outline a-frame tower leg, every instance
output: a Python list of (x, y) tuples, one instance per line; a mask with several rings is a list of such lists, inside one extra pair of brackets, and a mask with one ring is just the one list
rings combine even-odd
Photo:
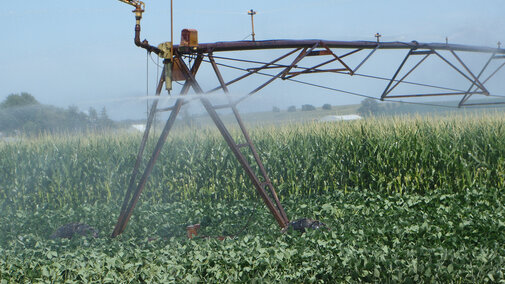
[[(137, 185), (135, 183), (146, 145), (154, 117), (157, 111), (158, 100), (153, 101), (144, 133), (139, 150), (134, 168), (130, 180), (127, 192), (125, 196), (119, 217), (112, 234), (111, 237), (115, 237), (123, 232), (130, 218), (142, 191), (143, 191), (144, 187), (165, 142), (179, 112), (184, 103), (184, 99), (177, 99), (176, 103), (168, 109), (171, 113), (159, 138), (156, 146), (140, 180)], [(156, 96), (160, 96), (165, 80), (165, 73), (163, 69), (156, 91)], [(195, 75), (202, 61), (202, 56), (196, 58), (196, 61), (192, 68), (191, 73)], [(189, 82), (182, 87), (181, 94), (186, 94), (190, 88)], [(133, 191), (135, 187), (135, 193)]]
[[(258, 193), (265, 203), (267, 207), (278, 223), (281, 228), (285, 228), (288, 224), (289, 220), (278, 198), (275, 190), (270, 180), (241, 118), (235, 105), (230, 102), (230, 106), (235, 116), (245, 138), (247, 143), (241, 144), (236, 143), (217, 113), (215, 108), (207, 98), (202, 97), (200, 100), (213, 121), (215, 123), (223, 137), (255, 187)], [(200, 94), (204, 93), (202, 89), (196, 80), (194, 75), (189, 69), (180, 57), (178, 63), (180, 68), (186, 78), (186, 82), (190, 82), (196, 93)], [(248, 146), (252, 153), (263, 177), (263, 182), (259, 179), (240, 150), (244, 146)], [(209, 57), (223, 89), (227, 95), (228, 90), (214, 61), (210, 53)], [(270, 190), (270, 195), (267, 193), (266, 188)]]

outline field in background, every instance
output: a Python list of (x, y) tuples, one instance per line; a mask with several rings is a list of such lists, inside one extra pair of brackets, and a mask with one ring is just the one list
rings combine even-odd
[[(133, 279), (137, 281), (209, 282), (266, 280), (319, 281), (438, 281), (479, 282), (504, 280), (505, 254), (504, 220), (505, 150), (505, 115), (367, 118), (363, 120), (331, 123), (312, 122), (254, 127), (251, 134), (291, 219), (303, 217), (317, 218), (328, 224), (331, 229), (306, 233), (280, 234), (272, 218), (253, 192), (252, 187), (217, 131), (206, 127), (189, 130), (177, 128), (167, 142), (125, 235), (113, 240), (106, 238), (114, 226), (141, 136), (130, 133), (107, 135), (44, 137), (10, 143), (0, 142), (0, 231), (0, 278), (16, 282), (61, 280), (119, 282)], [(87, 223), (99, 229), (103, 238), (96, 239), (48, 240), (48, 236), (60, 225), (77, 221)], [(246, 228), (238, 238), (222, 242), (212, 239), (185, 240), (185, 225), (202, 222), (202, 234), (211, 236), (232, 235)]]

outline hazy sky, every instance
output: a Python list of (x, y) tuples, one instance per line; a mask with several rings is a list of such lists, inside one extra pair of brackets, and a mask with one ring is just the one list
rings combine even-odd
[[(41, 1), (37, 0), (18, 1), (4, 1), (0, 14), (0, 24), (4, 27), (0, 49), (0, 101), (11, 93), (30, 92), (40, 102), (64, 107), (75, 105), (84, 111), (91, 106), (99, 109), (105, 105), (113, 118), (140, 117), (145, 115), (145, 101), (136, 98), (146, 95), (146, 52), (133, 45), (134, 16), (131, 12), (132, 7), (115, 0), (70, 1), (66, 0)], [(382, 41), (445, 42), (446, 35), (451, 43), (495, 46), (498, 41), (505, 42), (505, 0), (489, 0), (473, 1), (465, 0), (385, 1), (369, 0), (365, 1), (337, 0), (316, 1), (278, 0), (234, 1), (230, 0), (208, 1), (186, 1), (174, 0), (174, 36), (177, 44), (182, 27), (198, 29), (200, 42), (209, 42), (245, 39), (250, 32), (250, 18), (246, 13), (251, 8), (257, 11), (255, 19), (256, 40), (285, 38), (292, 39), (373, 40), (376, 32), (382, 33)], [(330, 94), (326, 91), (279, 83), (265, 89), (261, 96), (250, 102), (270, 110), (274, 104), (283, 107), (310, 103), (318, 106), (324, 103), (340, 104), (357, 103), (361, 98)], [(146, 1), (146, 10), (142, 23), (142, 39), (146, 38), (154, 45), (170, 39), (169, 1)], [(387, 57), (371, 62), (374, 69), (384, 68), (384, 72), (390, 76), (392, 71), (386, 67), (390, 65)], [(155, 87), (157, 67), (149, 61), (149, 86), (151, 95)], [(270, 61), (275, 54), (256, 53), (254, 60)], [(202, 81), (215, 80), (214, 74), (202, 74)], [(352, 82), (342, 81), (337, 87), (353, 88)], [(372, 84), (366, 92), (372, 94), (375, 90)], [(372, 95), (380, 94), (385, 83)], [(243, 87), (251, 89), (256, 85), (252, 83)]]

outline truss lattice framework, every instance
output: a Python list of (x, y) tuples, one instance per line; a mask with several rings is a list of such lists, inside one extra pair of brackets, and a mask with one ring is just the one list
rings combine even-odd
[[(268, 80), (250, 91), (247, 96), (239, 99), (235, 104), (240, 103), (248, 96), (256, 93), (277, 79), (296, 81), (294, 77), (306, 74), (319, 73), (332, 73), (367, 77), (389, 81), (380, 97), (381, 100), (391, 100), (401, 98), (413, 98), (443, 96), (462, 96), (457, 107), (492, 104), (499, 104), (499, 102), (487, 103), (467, 103), (468, 99), (474, 95), (481, 95), (488, 96), (492, 95), (486, 87), (486, 83), (500, 71), (505, 64), (505, 49), (487, 47), (440, 43), (396, 42), (342, 41), (307, 40), (270, 40), (266, 41), (243, 41), (200, 44), (195, 50), (182, 46), (174, 46), (176, 59), (196, 55), (204, 57), (203, 61), (211, 63), (216, 71), (216, 65), (244, 71), (246, 73), (225, 83), (227, 87), (252, 75), (257, 74), (268, 76)], [(437, 86), (419, 82), (413, 82), (405, 80), (430, 57), (436, 57), (442, 63), (448, 66), (469, 83), (458, 89), (446, 86)], [(357, 72), (379, 50), (403, 50), (407, 52), (392, 77), (387, 78), (370, 75), (361, 74)], [(232, 51), (260, 50), (261, 49), (283, 49), (288, 51), (269, 62), (264, 62), (220, 56), (216, 54)], [(472, 70), (458, 53), (469, 53), (490, 54), (481, 70)], [(435, 93), (424, 93), (392, 94), (392, 91), (402, 84), (414, 85), (442, 90)], [(302, 66), (304, 59), (316, 56), (326, 56), (330, 58), (311, 66)], [(231, 64), (216, 63), (215, 59), (254, 64), (254, 67), (244, 68), (238, 67)], [(346, 62), (348, 58), (354, 57), (358, 54), (365, 54), (365, 58), (353, 65)], [(279, 73), (272, 75), (263, 72), (272, 69), (279, 69)], [(204, 93), (209, 93), (223, 89), (221, 85)], [(491, 69), (490, 63), (494, 61), (500, 61), (498, 66)], [(408, 61), (418, 62), (411, 67), (406, 68)], [(337, 56), (337, 50), (346, 50), (343, 54)], [(441, 52), (448, 52), (451, 58)], [(485, 72), (491, 73), (483, 78)]]

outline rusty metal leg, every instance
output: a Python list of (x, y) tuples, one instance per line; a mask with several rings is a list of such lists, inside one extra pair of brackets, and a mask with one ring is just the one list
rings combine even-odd
[[(288, 221), (272, 201), (266, 192), (258, 178), (250, 166), (247, 160), (240, 151), (239, 147), (235, 142), (213, 106), (208, 99), (204, 98), (199, 99), (208, 113), (232, 151), (250, 179), (261, 197), (281, 228), (286, 228)], [(179, 66), (184, 73), (186, 78), (191, 84), (196, 93), (203, 94), (203, 91), (193, 75), (183, 61), (179, 60), (178, 62)], [(227, 90), (226, 85), (221, 76), (221, 85), (225, 91)], [(176, 56), (180, 56), (177, 53)]]
[[(126, 219), (126, 210), (128, 205), (131, 200), (131, 195), (133, 190), (135, 186), (135, 181), (137, 177), (139, 171), (138, 171), (143, 155), (151, 127), (155, 114), (158, 110), (157, 111), (158, 100), (155, 100), (152, 106), (150, 111), (149, 116), (139, 150), (136, 161), (130, 180), (127, 192), (125, 196), (116, 227), (114, 229), (112, 236), (114, 237), (121, 233), (126, 225), (124, 224)], [(194, 64), (191, 69), (191, 73), (194, 75), (196, 74), (199, 68), (203, 58), (200, 54), (196, 59)], [(163, 85), (165, 77), (165, 71), (163, 68), (158, 86), (157, 85), (156, 95), (159, 96), (162, 90)], [(186, 94), (189, 89), (190, 85), (187, 81), (181, 90), (180, 94)], [(170, 108), (169, 109), (173, 111), (177, 108), (177, 104)]]
[(257, 177), (244, 156), (240, 151), (239, 147), (235, 142), (222, 121), (219, 117), (216, 111), (213, 107), (209, 100), (205, 98), (200, 98), (201, 101), (206, 110), (209, 114), (221, 133), (225, 140), (250, 179), (261, 197), (276, 220), (281, 228), (285, 228), (288, 222), (282, 215), (271, 200), (264, 189), (263, 186)]
[[(193, 76), (195, 76), (201, 64), (203, 59), (203, 55), (199, 54), (198, 54), (192, 67), (190, 71)], [(181, 95), (186, 94), (191, 86), (191, 85), (190, 81), (186, 80), (184, 84), (180, 93)], [(182, 60), (181, 58), (178, 60)]]
[[(138, 174), (139, 167), (142, 159), (145, 147), (147, 142), (158, 104), (157, 98), (153, 103), (150, 110), (148, 119), (146, 123), (146, 127), (141, 142), (132, 174), (130, 178), (128, 189), (126, 193), (118, 219), (118, 222), (124, 218), (124, 215), (134, 187), (134, 183)], [(164, 75), (165, 72), (163, 68), (156, 92), (156, 96), (159, 96), (161, 93), (164, 81), (165, 76)], [(114, 232), (119, 228), (115, 227)]]
[[(231, 107), (238, 124), (249, 147), (264, 179), (264, 183), (269, 187), (271, 194), (276, 204), (278, 210), (285, 224), (289, 223), (289, 220), (278, 198), (277, 194), (262, 162), (253, 143), (237, 109), (235, 105), (231, 103), (231, 99), (228, 96)], [(212, 54), (208, 56), (214, 70), (222, 88), (227, 95), (230, 93), (226, 85)]]
[(166, 123), (162, 133), (158, 141), (153, 153), (139, 182), (139, 183), (127, 208), (120, 217), (112, 234), (112, 237), (115, 237), (123, 232), (130, 218), (142, 191), (143, 191), (144, 187), (158, 157), (177, 116), (184, 101), (183, 99), (177, 99), (177, 100)]
[(286, 224), (290, 222), (279, 200), (276, 192), (263, 164), (255, 147), (248, 133), (236, 107), (232, 105), (232, 110), (245, 138), (250, 149), (264, 179), (265, 183), (269, 188), (272, 196), (276, 204), (277, 208), (281, 215), (285, 223)]

